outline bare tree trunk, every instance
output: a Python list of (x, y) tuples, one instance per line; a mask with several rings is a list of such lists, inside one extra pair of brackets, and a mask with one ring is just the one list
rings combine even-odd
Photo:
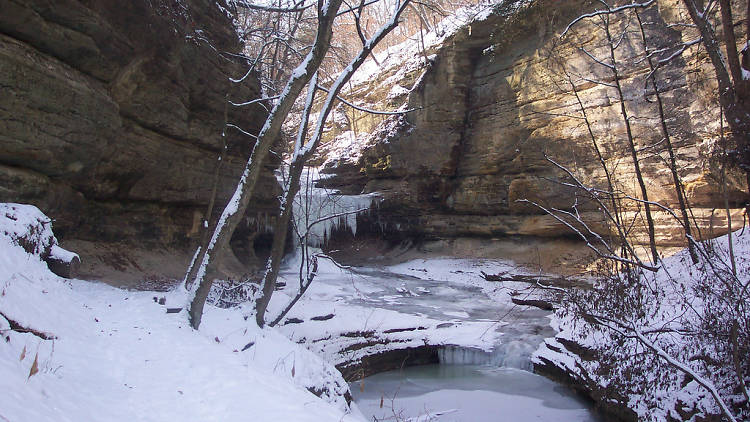
[(724, 110), (729, 127), (736, 142), (739, 153), (739, 166), (745, 171), (748, 185), (748, 194), (746, 206), (750, 206), (750, 109), (750, 99), (744, 97), (750, 93), (746, 93), (746, 81), (740, 80), (740, 89), (732, 83), (729, 73), (726, 68), (721, 52), (719, 43), (714, 31), (703, 9), (700, 10), (693, 0), (683, 0), (691, 19), (698, 29), (704, 46), (714, 69), (716, 76), (719, 90), (718, 95), (720, 103)]
[[(392, 17), (374, 36), (365, 42), (359, 53), (339, 76), (330, 89), (318, 118), (312, 138), (303, 146), (303, 142), (307, 131), (305, 115), (309, 117), (312, 99), (308, 98), (304, 119), (295, 145), (295, 149), (290, 167), (290, 175), (285, 188), (285, 195), (282, 201), (281, 212), (275, 230), (271, 256), (267, 264), (265, 274), (261, 285), (262, 297), (258, 299), (256, 306), (256, 321), (261, 328), (265, 323), (265, 313), (269, 304), (274, 290), (280, 267), (288, 226), (292, 213), (294, 198), (300, 187), (299, 183), (304, 166), (308, 159), (313, 155), (321, 140), (325, 123), (341, 90), (350, 79), (356, 70), (362, 65), (373, 49), (384, 37), (398, 25), (399, 17), (411, 0), (403, 0), (396, 8)], [(308, 89), (315, 91), (313, 83)], [(314, 75), (313, 82), (318, 79)]]
[(227, 248), (231, 235), (241, 220), (247, 207), (263, 168), (265, 159), (274, 143), (278, 138), (283, 123), (300, 93), (319, 67), (331, 44), (333, 23), (343, 0), (329, 0), (325, 2), (318, 0), (318, 27), (315, 41), (311, 50), (290, 78), (281, 96), (273, 108), (258, 136), (257, 140), (234, 194), (225, 208), (207, 245), (203, 247), (194, 267), (194, 276), (188, 277), (188, 311), (190, 324), (195, 330), (199, 327), (205, 302), (213, 281), (207, 277), (207, 270), (215, 255), (221, 253)]
[(737, 41), (734, 32), (734, 24), (731, 7), (730, 0), (719, 0), (721, 15), (722, 28), (724, 33), (725, 46), (727, 53), (727, 59), (733, 82), (736, 85), (743, 79), (740, 64), (739, 58), (736, 46)]
[(624, 95), (621, 84), (621, 77), (618, 70), (615, 52), (616, 47), (610, 31), (609, 19), (609, 15), (604, 16), (604, 28), (607, 39), (610, 54), (611, 64), (610, 68), (614, 77), (615, 87), (618, 94), (623, 121), (625, 125), (628, 143), (628, 147), (632, 158), (637, 180), (640, 187), (647, 222), (650, 248), (654, 265), (659, 261), (659, 256), (656, 248), (655, 235), (655, 230), (646, 186), (642, 174), (630, 122), (630, 118), (626, 108)]
[(639, 27), (647, 61), (649, 65), (650, 73), (649, 80), (653, 86), (658, 108), (662, 133), (665, 142), (669, 157), (669, 165), (683, 221), (684, 228), (690, 256), (693, 263), (697, 264), (699, 260), (693, 241), (689, 216), (688, 214), (686, 201), (683, 192), (683, 187), (677, 169), (675, 154), (668, 127), (660, 91), (656, 79), (656, 74), (657, 70), (653, 63), (644, 27), (637, 8), (634, 11)]
[[(286, 191), (282, 202), (281, 211), (274, 228), (274, 236), (271, 253), (268, 259), (262, 283), (262, 296), (256, 301), (256, 321), (259, 327), (263, 327), (265, 323), (265, 314), (275, 287), (284, 253), (286, 241), (286, 235), (293, 210), (293, 201), (300, 188), (300, 181), (304, 163), (295, 161), (290, 168), (290, 173), (286, 187)], [(312, 91), (316, 88), (311, 87)]]
[(724, 202), (724, 206), (727, 219), (727, 237), (729, 256), (731, 264), (732, 273), (736, 278), (737, 272), (736, 261), (734, 252), (733, 239), (733, 232), (731, 215), (729, 205), (727, 190), (726, 167), (726, 158), (727, 154), (726, 147), (726, 141), (724, 137), (724, 130), (723, 117), (720, 115), (720, 134), (723, 150), (721, 168), (721, 190)]
[(229, 94), (225, 99), (224, 116), (221, 138), (222, 143), (221, 147), (221, 151), (217, 161), (213, 177), (214, 180), (210, 198), (203, 220), (201, 230), (202, 231), (199, 245), (203, 245), (207, 244), (210, 233), (209, 225), (215, 204), (218, 188), (220, 172), (224, 162), (226, 161), (227, 146), (226, 139), (226, 127), (228, 120)]
[(575, 85), (570, 76), (566, 73), (567, 78), (582, 114), (595, 151), (600, 164), (605, 174), (607, 181), (608, 190), (612, 205), (612, 213), (615, 219), (614, 223), (618, 236), (618, 240), (620, 244), (623, 257), (627, 257), (627, 240), (623, 230), (620, 209), (616, 195), (613, 177), (602, 154), (595, 135), (592, 128), (588, 115)]
[(313, 280), (316, 275), (318, 268), (318, 264), (317, 257), (313, 256), (313, 267), (306, 277), (301, 278), (301, 282), (299, 291), (295, 296), (285, 307), (268, 325), (272, 327), (277, 325), (288, 313), (304, 295), (312, 283)]

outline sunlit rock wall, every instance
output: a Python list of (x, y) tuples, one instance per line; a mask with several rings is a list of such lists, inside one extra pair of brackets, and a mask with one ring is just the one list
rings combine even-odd
[[(571, 74), (606, 164), (616, 179), (615, 188), (626, 195), (640, 196), (629, 152), (617, 94), (612, 88), (582, 78), (613, 84), (610, 70), (594, 63), (579, 47), (600, 58), (608, 58), (604, 32), (590, 21), (580, 22), (562, 42), (559, 35), (574, 18), (601, 5), (597, 2), (571, 0), (504, 1), (495, 15), (462, 28), (438, 47), (424, 53), (431, 59), (414, 78), (393, 78), (397, 71), (385, 65), (382, 75), (353, 90), (353, 99), (365, 92), (365, 104), (379, 92), (384, 99), (395, 83), (408, 90), (417, 79), (417, 86), (403, 99), (408, 108), (418, 109), (404, 117), (369, 117), (365, 126), (375, 127), (373, 143), (355, 160), (338, 160), (330, 170), (338, 175), (325, 182), (337, 188), (355, 184), (353, 191), (380, 192), (385, 199), (380, 208), (381, 217), (400, 224), (401, 230), (432, 238), (521, 235), (552, 237), (572, 235), (571, 230), (538, 208), (518, 200), (530, 200), (547, 207), (578, 211), (598, 232), (606, 232), (597, 205), (561, 182), (571, 182), (548, 158), (570, 169), (586, 185), (607, 189), (604, 174), (577, 101), (563, 70)], [(719, 190), (720, 167), (711, 157), (719, 137), (720, 118), (712, 72), (705, 59), (696, 49), (690, 49), (658, 74), (673, 142), (677, 149), (677, 163), (695, 219), (706, 237), (725, 231), (724, 199)], [(648, 65), (642, 58), (640, 35), (633, 19), (612, 18), (611, 27), (614, 34), (627, 33), (616, 52), (640, 162), (651, 199), (676, 209), (677, 200), (663, 142), (653, 90), (644, 87)], [(642, 15), (655, 42), (666, 44), (692, 40), (695, 35), (686, 27), (668, 25), (690, 19), (675, 0), (663, 0)], [(681, 245), (684, 241), (679, 222), (666, 212), (656, 211), (657, 239), (661, 246)], [(647, 242), (642, 215), (635, 202), (624, 200), (626, 224), (633, 222), (634, 241)], [(738, 225), (744, 185), (741, 178), (728, 172), (728, 200)], [(374, 119), (383, 127), (399, 128), (379, 135)]]

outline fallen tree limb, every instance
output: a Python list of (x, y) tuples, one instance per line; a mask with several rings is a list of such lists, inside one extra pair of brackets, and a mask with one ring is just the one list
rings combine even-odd
[(33, 328), (27, 327), (10, 318), (1, 312), (0, 313), (0, 317), (1, 317), (8, 321), (11, 331), (22, 333), (30, 333), (44, 340), (52, 340), (57, 339), (57, 336)]

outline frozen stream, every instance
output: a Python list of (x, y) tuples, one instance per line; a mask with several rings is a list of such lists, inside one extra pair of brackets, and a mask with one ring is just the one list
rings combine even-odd
[(361, 383), (352, 383), (351, 389), (359, 409), (368, 421), (398, 421), (419, 420), (428, 421), (432, 417), (439, 421), (487, 422), (510, 421), (518, 422), (533, 421), (579, 421), (584, 422), (597, 420), (590, 412), (587, 405), (576, 398), (565, 388), (543, 377), (518, 369), (468, 365), (429, 365), (407, 368), (402, 371), (393, 371), (368, 377)]
[[(548, 311), (513, 304), (509, 293), (529, 295), (529, 284), (520, 282), (487, 283), (480, 275), (482, 271), (491, 274), (504, 273), (529, 274), (511, 263), (498, 260), (462, 259), (428, 257), (390, 266), (372, 266), (343, 270), (322, 257), (315, 281), (298, 306), (290, 315), (298, 323), (283, 326), (292, 338), (325, 355), (333, 362), (341, 362), (340, 350), (361, 350), (359, 341), (377, 345), (368, 354), (395, 348), (416, 347), (427, 344), (443, 346), (439, 353), (441, 364), (406, 368), (400, 371), (377, 374), (351, 385), (355, 400), (367, 420), (420, 421), (557, 421), (562, 420), (595, 421), (586, 406), (564, 388), (531, 372), (531, 355), (545, 339), (556, 334), (549, 324)], [(294, 205), (298, 227), (305, 227), (309, 221), (323, 219), (325, 225), (311, 228), (307, 238), (310, 246), (318, 246), (336, 222), (322, 218), (369, 207), (373, 196), (331, 196), (321, 189), (307, 188), (312, 195)], [(299, 261), (289, 263), (280, 276), (291, 286), (297, 282)], [(350, 215), (339, 221), (356, 233), (356, 217)], [(375, 333), (363, 340), (345, 340), (363, 336), (355, 333)], [(436, 420), (427, 415), (449, 410)], [(356, 355), (349, 354), (344, 359), (357, 359)]]
[[(489, 353), (458, 347), (446, 347), (440, 357), (442, 362), (448, 364), (484, 364), (530, 370), (530, 356), (544, 339), (554, 335), (547, 318), (549, 312), (534, 308), (515, 306), (507, 297), (507, 291), (498, 292), (497, 296), (507, 300), (492, 299), (478, 286), (452, 280), (478, 279), (480, 269), (488, 265), (506, 266), (496, 261), (474, 260), (429, 259), (412, 261), (389, 269), (361, 268), (362, 283), (372, 284), (358, 300), (363, 304), (443, 321), (450, 323), (455, 321), (495, 323), (492, 329), (500, 336), (494, 340), (493, 351)], [(465, 269), (451, 269), (457, 266), (465, 266)], [(448, 273), (439, 270), (444, 267)]]
[[(440, 353), (441, 364), (405, 368), (401, 371), (381, 373), (355, 382), (350, 386), (360, 410), (368, 421), (378, 420), (407, 421), (412, 418), (447, 410), (454, 410), (433, 420), (440, 421), (497, 421), (502, 420), (525, 421), (596, 421), (585, 404), (563, 387), (531, 372), (530, 356), (546, 337), (554, 336), (554, 330), (549, 326), (548, 311), (513, 304), (508, 293), (513, 290), (523, 291), (529, 285), (518, 282), (490, 283), (480, 278), (480, 272), (521, 271), (502, 261), (440, 258), (414, 260), (390, 267), (360, 267), (350, 272), (329, 272), (324, 267), (309, 294), (307, 308), (318, 309), (326, 304), (351, 327), (357, 327), (358, 321), (352, 309), (388, 312), (390, 325), (382, 325), (380, 329), (422, 321), (440, 331), (441, 326), (482, 324), (474, 344), (483, 347), (467, 347), (462, 341), (448, 337), (439, 343), (446, 345)], [(294, 277), (290, 268), (287, 277)]]

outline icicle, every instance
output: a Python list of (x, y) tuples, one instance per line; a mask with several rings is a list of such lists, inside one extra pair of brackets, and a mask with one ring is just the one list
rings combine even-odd
[(316, 169), (306, 169), (307, 175), (302, 177), (302, 183), (309, 183), (310, 187), (303, 185), (294, 202), (294, 218), (301, 235), (307, 232), (307, 245), (314, 247), (320, 247), (330, 238), (333, 230), (350, 230), (355, 236), (357, 232), (357, 215), (368, 212), (375, 199), (375, 195), (341, 195), (333, 193), (326, 189), (314, 187), (314, 183), (321, 177)]

